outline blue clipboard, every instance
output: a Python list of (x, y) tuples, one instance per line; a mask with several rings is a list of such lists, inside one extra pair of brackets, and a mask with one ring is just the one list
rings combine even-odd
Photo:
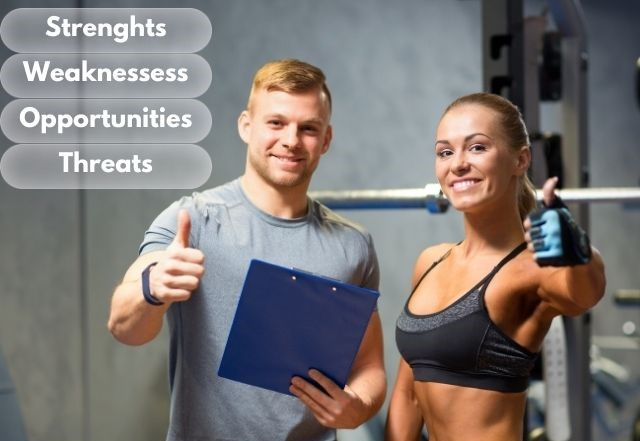
[(220, 377), (290, 395), (289, 388), (292, 376), (299, 376), (313, 382), (308, 376), (308, 369), (314, 368), (322, 372), (342, 388), (345, 384), (379, 296), (379, 292), (295, 269), (283, 267), (253, 258), (249, 267), (218, 372)]

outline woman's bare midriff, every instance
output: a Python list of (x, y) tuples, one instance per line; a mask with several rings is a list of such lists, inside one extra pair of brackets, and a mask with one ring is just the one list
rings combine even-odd
[(430, 441), (518, 441), (522, 440), (524, 411), (526, 402), (526, 392), (508, 393), (462, 387), (445, 384), (426, 382), (414, 382), (415, 393), (422, 409), (425, 422), (428, 428)]

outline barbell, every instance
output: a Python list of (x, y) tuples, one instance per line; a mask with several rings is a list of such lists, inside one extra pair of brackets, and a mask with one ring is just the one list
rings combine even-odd
[[(349, 190), (330, 190), (310, 192), (310, 196), (332, 209), (426, 209), (431, 213), (443, 213), (448, 209), (449, 203), (443, 194), (439, 184), (431, 183), (422, 188), (391, 189)], [(628, 187), (609, 187), (607, 188), (573, 188), (556, 190), (557, 194), (567, 203), (576, 203), (580, 204), (589, 203), (616, 202), (640, 202), (640, 188)], [(542, 190), (538, 189), (535, 194), (538, 200), (542, 200)]]

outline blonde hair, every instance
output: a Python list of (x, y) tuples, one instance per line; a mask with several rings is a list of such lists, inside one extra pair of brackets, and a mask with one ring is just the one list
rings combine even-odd
[(247, 109), (251, 108), (252, 99), (255, 92), (262, 89), (269, 91), (274, 90), (280, 90), (289, 93), (297, 93), (315, 90), (320, 90), (326, 97), (329, 113), (331, 112), (332, 102), (330, 92), (326, 82), (326, 78), (322, 70), (308, 63), (295, 59), (282, 59), (269, 62), (262, 66), (255, 74), (248, 100)]
[[(451, 103), (444, 112), (443, 116), (448, 112), (455, 107), (466, 104), (476, 104), (484, 106), (495, 111), (500, 117), (500, 126), (504, 134), (508, 147), (515, 151), (524, 146), (530, 147), (530, 142), (528, 132), (521, 113), (517, 106), (501, 96), (494, 94), (482, 92), (483, 93), (474, 93), (460, 97)], [(518, 184), (518, 208), (521, 219), (525, 219), (528, 214), (536, 207), (536, 195), (535, 188), (528, 175), (525, 172), (520, 178)]]

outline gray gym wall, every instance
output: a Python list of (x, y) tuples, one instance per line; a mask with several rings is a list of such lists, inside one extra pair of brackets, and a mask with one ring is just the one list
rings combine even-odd
[[(323, 67), (334, 95), (334, 143), (317, 171), (312, 189), (398, 188), (417, 187), (434, 181), (432, 145), (436, 123), (444, 106), (459, 95), (482, 89), (480, 0), (409, 0), (395, 5), (381, 0), (350, 1), (236, 1), (186, 1), (179, 6), (197, 7), (211, 17), (214, 38), (201, 53), (213, 68), (213, 85), (202, 98), (213, 114), (213, 129), (201, 144), (213, 158), (213, 174), (204, 188), (226, 182), (243, 171), (245, 148), (236, 133), (236, 117), (244, 106), (253, 73), (263, 62), (273, 58), (298, 57)], [(111, 293), (135, 255), (144, 231), (158, 212), (184, 192), (172, 191), (16, 191), (0, 179), (0, 281), (0, 346), (13, 379), (31, 441), (150, 441), (164, 438), (168, 416), (167, 335), (143, 347), (127, 347), (116, 342), (105, 329)], [(640, 109), (634, 99), (634, 65), (640, 54), (640, 3), (622, 0), (584, 1), (590, 46), (589, 123), (592, 186), (639, 186)], [(393, 385), (398, 357), (394, 339), (394, 320), (408, 295), (413, 260), (425, 246), (444, 241), (455, 241), (462, 237), (460, 216), (453, 212), (434, 216), (420, 211), (344, 212), (371, 230), (377, 246), (382, 273), (380, 312), (383, 318), (389, 387)], [(615, 289), (640, 287), (638, 267), (640, 208), (626, 209), (615, 203), (592, 207), (592, 239), (607, 261), (608, 294), (593, 313), (594, 334), (621, 335), (621, 322), (632, 319), (640, 326), (638, 309), (617, 309), (610, 300)], [(83, 7), (173, 7), (173, 2), (86, 0)], [(0, 16), (18, 7), (76, 7), (76, 1), (1, 1)], [(560, 114), (555, 104), (543, 106), (543, 129), (558, 131)], [(611, 356), (637, 369), (637, 352), (608, 351)], [(342, 432), (343, 439), (368, 439), (366, 431)], [(541, 2), (527, 2), (527, 11), (540, 12)], [(1, 91), (0, 103), (3, 107), (11, 98)], [(1, 45), (0, 58), (6, 59), (11, 53)], [(12, 145), (2, 136), (1, 153)]]

